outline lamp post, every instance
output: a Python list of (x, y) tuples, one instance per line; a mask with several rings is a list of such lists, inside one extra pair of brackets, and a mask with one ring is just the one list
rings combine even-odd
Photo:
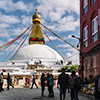
[[(79, 56), (80, 54), (82, 58), (81, 59), (81, 68), (82, 74), (81, 72), (82, 76), (82, 81), (83, 79), (83, 55), (81, 55), (81, 52), (80, 47), (79, 50)], [(78, 37), (74, 35), (72, 35), (70, 36), (79, 40), (79, 43), (77, 45), (77, 49), (80, 45), (81, 43), (81, 39)]]
[(81, 39), (78, 37), (74, 35), (71, 35), (71, 37), (78, 39), (80, 44), (81, 44)]
[[(74, 35), (72, 35), (70, 36), (79, 40), (79, 43), (77, 45), (77, 49), (79, 47), (81, 43), (81, 39), (78, 37)], [(79, 49), (79, 51), (80, 51), (80, 50)]]

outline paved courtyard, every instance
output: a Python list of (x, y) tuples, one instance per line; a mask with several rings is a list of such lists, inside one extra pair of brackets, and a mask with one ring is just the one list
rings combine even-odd
[[(55, 97), (51, 98), (48, 97), (48, 92), (46, 87), (45, 91), (45, 95), (43, 98), (41, 95), (41, 88), (36, 89), (36, 88), (31, 89), (27, 88), (13, 88), (15, 89), (11, 88), (8, 92), (6, 89), (2, 92), (0, 92), (0, 100), (59, 100), (59, 96), (58, 98), (59, 94), (59, 93), (58, 89), (54, 88)], [(82, 96), (81, 96), (79, 94), (79, 100), (91, 100), (87, 98), (86, 97)], [(70, 95), (67, 91), (66, 94), (66, 100), (70, 100)]]

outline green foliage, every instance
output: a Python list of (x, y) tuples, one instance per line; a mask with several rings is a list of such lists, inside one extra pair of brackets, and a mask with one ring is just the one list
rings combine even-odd
[[(67, 65), (64, 67), (63, 68), (65, 68), (65, 72), (72, 72), (73, 70), (77, 72), (78, 70), (78, 65), (70, 65), (72, 66)], [(62, 68), (61, 67), (59, 70), (58, 68), (58, 72), (61, 72)]]

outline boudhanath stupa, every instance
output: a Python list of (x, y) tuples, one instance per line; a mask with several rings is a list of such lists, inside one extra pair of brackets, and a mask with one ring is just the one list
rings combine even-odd
[(26, 46), (22, 48), (17, 52), (15, 56), (10, 59), (9, 61), (5, 62), (1, 62), (0, 65), (0, 70), (2, 70), (0, 71), (5, 70), (7, 71), (3, 72), (5, 76), (6, 74), (7, 76), (8, 71), (12, 76), (18, 76), (20, 77), (29, 76), (33, 74), (37, 74), (35, 75), (39, 76), (43, 73), (53, 73), (51, 74), (55, 75), (59, 72), (56, 71), (60, 68), (65, 66), (66, 64), (64, 60), (60, 55), (60, 54), (50, 47), (46, 45), (45, 44), (45, 40), (42, 33), (40, 25), (41, 21), (41, 18), (39, 14), (38, 13), (37, 9), (36, 8), (35, 13), (32, 18), (32, 23), (35, 25), (33, 25), (31, 33), (29, 39), (29, 45)]

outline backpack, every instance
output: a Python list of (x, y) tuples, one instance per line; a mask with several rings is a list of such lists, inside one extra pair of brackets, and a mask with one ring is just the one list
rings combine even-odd
[(74, 81), (75, 82), (74, 86), (75, 90), (79, 90), (78, 91), (81, 89), (81, 85), (80, 80), (77, 76)]

